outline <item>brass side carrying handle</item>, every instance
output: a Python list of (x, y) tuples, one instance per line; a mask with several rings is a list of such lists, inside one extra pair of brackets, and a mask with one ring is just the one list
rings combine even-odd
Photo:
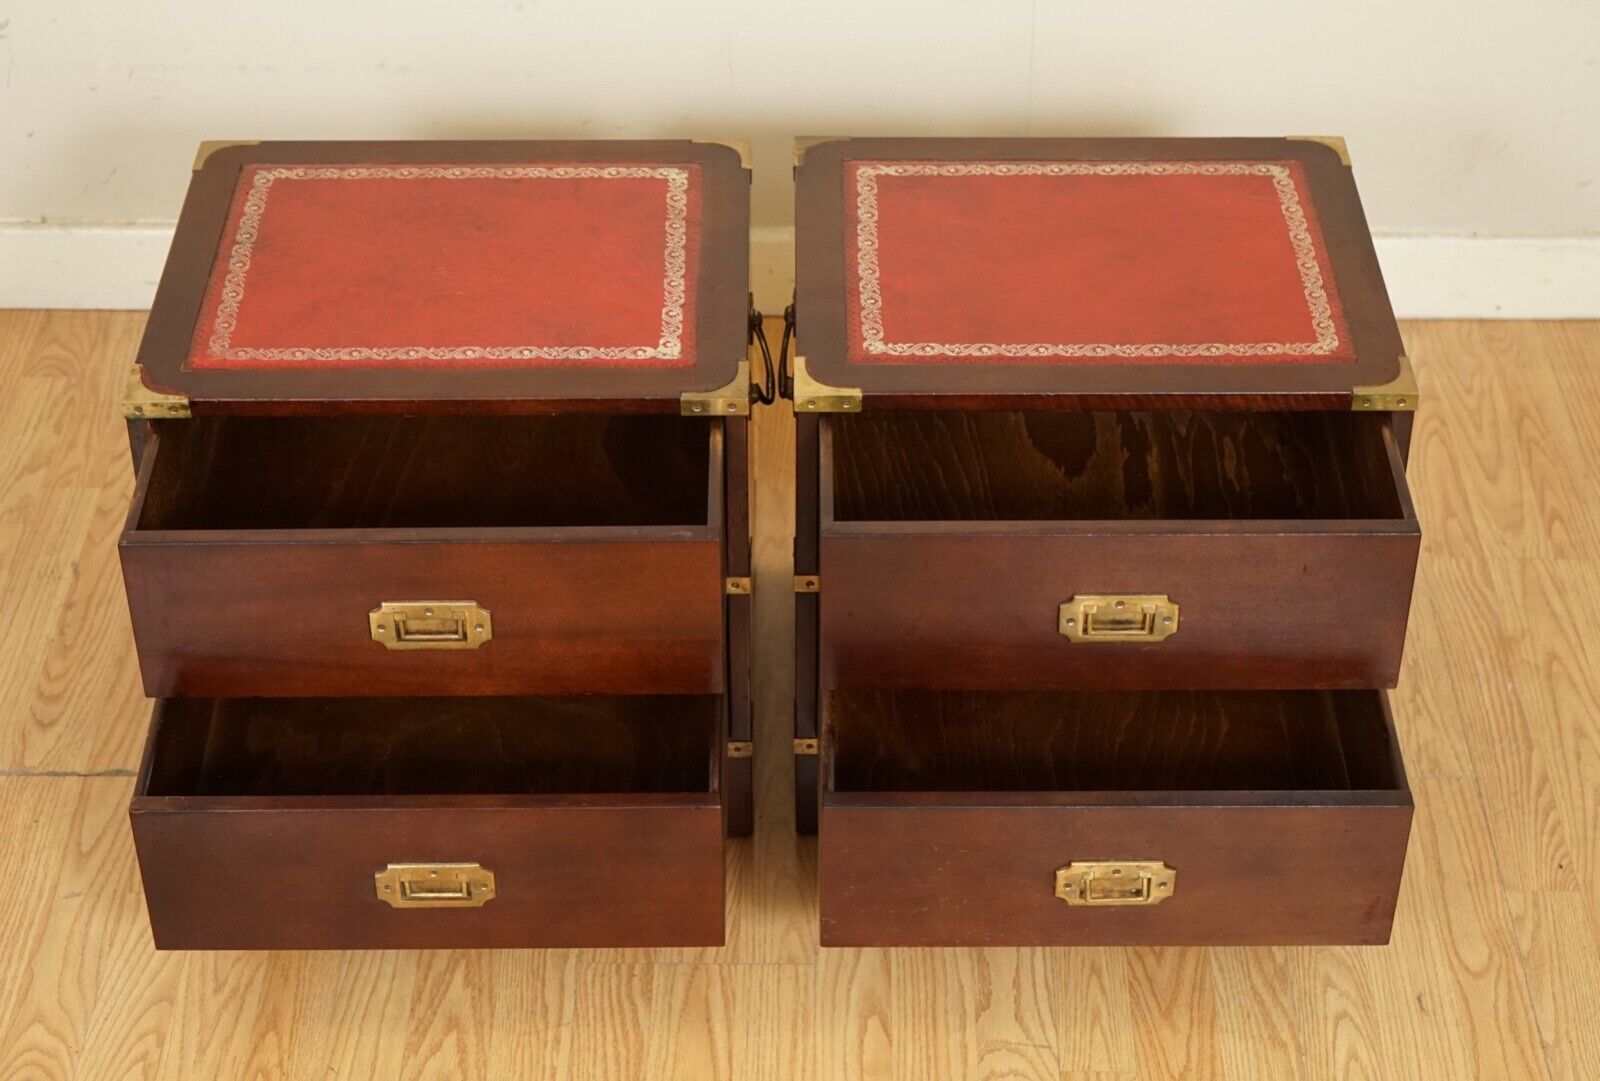
[(1070, 641), (1077, 643), (1159, 643), (1178, 631), (1180, 607), (1166, 595), (1145, 594), (1141, 595), (1076, 594), (1058, 608), (1058, 631)]
[(1074, 861), (1056, 871), (1054, 895), (1070, 905), (1117, 906), (1150, 905), (1159, 903), (1172, 895), (1175, 889), (1176, 871), (1160, 861)]
[(392, 650), (439, 649), (475, 649), (492, 638), (492, 623), (489, 611), (471, 600), (459, 601), (385, 601), (369, 612), (369, 630), (372, 640)]
[(495, 896), (495, 875), (477, 863), (392, 863), (374, 875), (376, 898), (398, 909), (481, 907)]

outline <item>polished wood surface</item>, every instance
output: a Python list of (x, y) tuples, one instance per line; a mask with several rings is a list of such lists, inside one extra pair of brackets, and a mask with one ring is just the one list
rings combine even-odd
[[(715, 760), (724, 704), (718, 696), (655, 697), (168, 700), (159, 705), (130, 815), (155, 943), (165, 949), (269, 949), (721, 945), (724, 935), (722, 810)], [(480, 908), (394, 909), (377, 899), (372, 876), (390, 863), (477, 863), (495, 874), (496, 895)]]
[(1394, 519), (1404, 517), (1404, 480), (1388, 450), (1384, 415), (1351, 413), (1075, 412), (888, 413), (825, 417), (824, 474), (831, 495), (830, 518), (837, 521), (1174, 520), (1234, 520)]
[(791, 421), (783, 408), (755, 411), (757, 836), (729, 846), (727, 945), (720, 949), (185, 954), (153, 950), (126, 815), (150, 708), (140, 691), (115, 551), (132, 484), (118, 402), (142, 316), (0, 311), (0, 578), (7, 609), (0, 634), (0, 851), (12, 883), (0, 908), (0, 1076), (55, 1078), (387, 1077), (973, 1079), (1152, 1081), (1165, 1078), (1590, 1080), (1600, 1056), (1600, 979), (1600, 657), (1589, 630), (1600, 620), (1600, 513), (1591, 490), (1600, 441), (1600, 324), (1410, 324), (1404, 329), (1425, 395), (1411, 446), (1410, 478), (1427, 532), (1400, 689), (1391, 696), (1417, 810), (1392, 941), (1388, 948), (817, 949), (816, 841), (794, 838), (791, 812)]
[[(269, 421), (229, 417), (159, 428), (148, 443), (120, 551), (146, 692), (154, 696), (365, 695), (377, 685), (391, 694), (601, 693), (627, 687), (637, 693), (697, 693), (721, 690), (724, 664), (721, 428), (684, 429), (679, 418), (403, 418)], [(470, 599), (491, 612), (493, 638), (472, 650), (392, 650), (372, 640), (366, 615), (381, 602)], [(664, 475), (652, 486), (647, 468), (652, 456), (662, 459)], [(439, 462), (455, 463), (459, 491)]]
[[(1412, 815), (1412, 803), (1380, 692), (1169, 692), (963, 693), (871, 691), (830, 693), (824, 735), (820, 859), (821, 939), (824, 945), (1165, 945), (1380, 944), (1388, 940)], [(1053, 874), (1071, 860), (1159, 860), (1178, 870), (1172, 895), (1153, 905), (1107, 907), (1070, 906), (1053, 895)]]
[[(727, 576), (749, 576), (751, 553), (750, 425), (745, 419), (724, 419), (723, 453), (725, 473), (723, 482), (725, 570)], [(749, 594), (729, 594), (725, 597), (726, 689), (728, 702), (726, 739), (730, 741), (751, 741), (753, 720), (752, 665), (753, 599)], [(754, 829), (753, 756), (732, 757), (725, 754), (722, 763), (722, 784), (728, 836), (749, 837)]]
[[(1039, 415), (995, 412), (823, 417), (820, 445), (821, 549), (820, 656), (822, 685), (997, 689), (1386, 687), (1397, 681), (1421, 538), (1397, 446), (1384, 417), (1364, 414), (1068, 413)], [(1160, 642), (1077, 643), (1058, 633), (1057, 606), (1079, 594), (1165, 594), (1180, 606), (1178, 632)]]

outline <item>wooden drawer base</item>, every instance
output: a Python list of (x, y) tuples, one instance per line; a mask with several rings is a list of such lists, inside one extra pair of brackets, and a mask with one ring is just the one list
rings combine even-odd
[[(626, 698), (194, 699), (159, 702), (130, 814), (156, 945), (166, 949), (530, 947), (717, 945), (723, 940), (723, 813), (719, 773), (724, 702), (718, 695)], [(422, 869), (400, 870), (388, 881), (415, 902), (395, 907), (378, 878), (392, 865), (475, 865), (493, 876), (492, 896), (453, 897)]]
[[(1378, 944), (1389, 939), (1413, 807), (1382, 692), (1070, 693), (836, 692), (829, 697), (824, 734), (820, 858), (822, 941), (826, 945)], [(1122, 883), (1106, 877), (1093, 890), (1102, 904), (1071, 904), (1057, 895), (1057, 873), (1077, 862), (1147, 861), (1171, 868), (1170, 892), (1145, 904), (1128, 904)]]

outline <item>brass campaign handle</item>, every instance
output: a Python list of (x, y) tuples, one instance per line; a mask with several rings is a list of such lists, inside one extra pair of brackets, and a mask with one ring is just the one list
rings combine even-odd
[(1154, 905), (1173, 895), (1177, 872), (1160, 861), (1074, 861), (1056, 871), (1054, 894), (1070, 905), (1115, 906)]
[(1096, 594), (1077, 594), (1059, 606), (1058, 631), (1070, 641), (1077, 643), (1153, 643), (1162, 641), (1177, 632), (1179, 624), (1179, 606), (1166, 595), (1145, 594), (1131, 595)]
[(489, 611), (471, 600), (459, 601), (385, 601), (369, 612), (369, 630), (372, 640), (392, 650), (443, 649), (476, 649), (492, 638), (492, 623)]
[(374, 875), (377, 898), (398, 909), (480, 907), (495, 897), (495, 875), (477, 863), (391, 863)]

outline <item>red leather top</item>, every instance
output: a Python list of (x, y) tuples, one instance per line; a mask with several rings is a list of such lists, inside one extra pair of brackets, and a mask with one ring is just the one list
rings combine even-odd
[(847, 359), (850, 364), (1003, 363), (1280, 363), (1352, 361), (1355, 355), (1302, 165), (1293, 161), (927, 161), (858, 160), (845, 162)]
[(599, 366), (677, 368), (695, 363), (696, 288), (701, 232), (701, 175), (696, 164), (391, 164), (247, 165), (242, 168), (186, 363), (186, 369), (285, 369)]

